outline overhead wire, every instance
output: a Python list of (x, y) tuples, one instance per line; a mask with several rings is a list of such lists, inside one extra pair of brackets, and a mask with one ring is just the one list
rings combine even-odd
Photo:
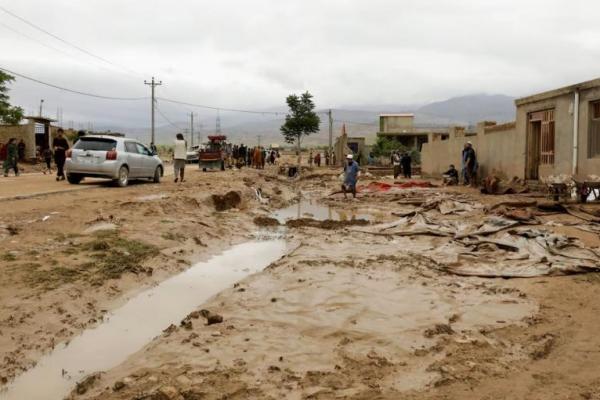
[(4, 23), (0, 21), (0, 25), (4, 27), (4, 28), (13, 32), (30, 40), (50, 49), (70, 57), (74, 57), (73, 55), (62, 50), (58, 48), (43, 42), (28, 35)]
[(0, 5), (0, 10), (24, 23), (33, 28), (73, 48), (87, 55), (110, 65), (128, 72), (128, 73), (133, 74), (140, 76), (140, 74), (130, 69), (113, 62), (101, 56), (95, 54), (50, 32), (43, 28), (33, 23), (11, 11)]
[(283, 112), (264, 111), (256, 110), (248, 110), (231, 108), (212, 106), (197, 104), (159, 97), (155, 97), (159, 100), (172, 103), (177, 104), (200, 108), (209, 109), (219, 111), (227, 111), (234, 112), (255, 114), (272, 115), (284, 115), (287, 113)]
[(183, 130), (186, 128), (182, 128), (173, 122), (162, 112), (158, 106), (157, 102), (155, 100), (155, 110), (159, 113), (157, 114), (161, 115), (164, 120), (172, 126), (178, 129), (179, 130)]
[(13, 75), (47, 86), (64, 91), (80, 95), (97, 98), (109, 100), (132, 101), (136, 101), (149, 99), (149, 97), (119, 97), (100, 95), (67, 88), (61, 86), (46, 82), (42, 81), (38, 79), (27, 76), (13, 71), (0, 66), (0, 70), (12, 75)]
[[(39, 40), (22, 32), (0, 21), (0, 26), (1, 26), (10, 31), (29, 40), (49, 49), (53, 50), (70, 58), (81, 64), (85, 64), (84, 61), (73, 54)], [(98, 63), (94, 65), (107, 71), (113, 72), (114, 70), (109, 68), (102, 64)]]

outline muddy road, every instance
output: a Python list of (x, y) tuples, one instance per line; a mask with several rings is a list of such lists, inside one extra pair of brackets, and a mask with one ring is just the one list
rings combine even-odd
[[(391, 179), (366, 176), (356, 201), (334, 193), (338, 188), (337, 172), (321, 168), (293, 182), (269, 169), (262, 171), (245, 170), (211, 174), (191, 173), (186, 184), (136, 185), (126, 189), (103, 188), (11, 202), (2, 212), (3, 239), (1, 333), (3, 390), (0, 398), (147, 399), (440, 399), (600, 399), (600, 344), (598, 235), (595, 225), (568, 214), (544, 211), (535, 205), (539, 198), (523, 196), (483, 196), (470, 189), (396, 186)], [(231, 191), (239, 193), (239, 205), (234, 197), (219, 197)]]

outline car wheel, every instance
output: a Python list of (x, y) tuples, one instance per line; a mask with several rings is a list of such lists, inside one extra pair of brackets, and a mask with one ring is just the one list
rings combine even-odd
[(129, 171), (127, 167), (125, 166), (121, 166), (118, 173), (118, 177), (116, 181), (116, 182), (119, 187), (123, 187), (127, 186), (128, 182), (128, 177)]
[(159, 167), (157, 167), (154, 174), (153, 181), (155, 183), (160, 183), (160, 179), (162, 175), (162, 169), (159, 165)]
[(67, 181), (71, 184), (78, 184), (82, 181), (83, 177), (79, 175), (71, 174), (67, 174)]

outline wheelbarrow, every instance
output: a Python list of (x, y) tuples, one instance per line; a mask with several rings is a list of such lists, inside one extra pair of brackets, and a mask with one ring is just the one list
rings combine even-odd
[(586, 203), (591, 195), (596, 199), (600, 199), (600, 181), (589, 181), (572, 179), (575, 185), (578, 198), (578, 201), (582, 203)]

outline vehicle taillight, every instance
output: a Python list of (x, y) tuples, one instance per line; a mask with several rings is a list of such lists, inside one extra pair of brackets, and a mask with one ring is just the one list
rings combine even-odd
[(72, 154), (72, 150), (70, 149), (66, 151), (66, 158), (71, 158)]
[(107, 151), (106, 154), (106, 160), (116, 160), (117, 158), (117, 151), (113, 149), (114, 150)]

